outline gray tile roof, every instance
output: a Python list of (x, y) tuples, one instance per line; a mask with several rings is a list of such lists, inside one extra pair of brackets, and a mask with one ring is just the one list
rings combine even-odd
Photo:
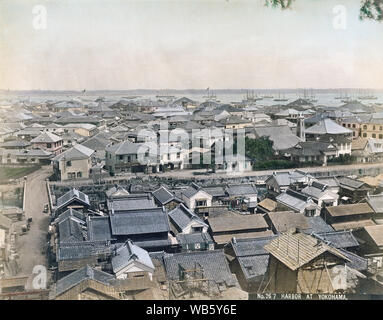
[(367, 202), (370, 206), (375, 212), (376, 213), (383, 213), (383, 193), (379, 193), (381, 194), (371, 195), (367, 195), (367, 199), (366, 197)]
[(224, 187), (205, 187), (202, 189), (213, 197), (224, 197), (226, 194)]
[(83, 281), (89, 279), (99, 282), (106, 285), (109, 285), (109, 282), (114, 279), (114, 276), (105, 272), (100, 271), (93, 268), (89, 266), (86, 266), (83, 268), (75, 271), (57, 281), (56, 286), (56, 296), (60, 295), (65, 292), (79, 284)]
[(102, 241), (113, 240), (116, 238), (112, 236), (110, 222), (110, 218), (108, 217), (90, 217), (88, 221), (88, 237), (90, 241)]
[(68, 242), (60, 243), (57, 250), (57, 261), (71, 260), (88, 258), (93, 256), (94, 257), (101, 253), (110, 254), (112, 247), (107, 245), (107, 242), (99, 241), (98, 242), (94, 241), (80, 241), (78, 242)]
[(136, 143), (131, 142), (127, 140), (117, 144), (111, 145), (105, 148), (106, 151), (118, 155), (133, 154), (137, 154), (137, 152), (139, 148), (142, 144)]
[(59, 215), (55, 221), (55, 223), (59, 223), (70, 217), (73, 217), (81, 221), (85, 222), (85, 217), (83, 213), (78, 211), (71, 208), (70, 208)]
[(179, 243), (181, 244), (185, 244), (204, 243), (213, 243), (213, 241), (209, 234), (204, 232), (198, 232), (194, 233), (186, 234), (179, 233), (176, 237)]
[(84, 237), (84, 233), (86, 229), (86, 227), (85, 222), (78, 219), (72, 216), (69, 216), (58, 223), (60, 244), (61, 243), (66, 242), (76, 242), (85, 240)]
[(236, 280), (231, 273), (225, 256), (222, 250), (213, 250), (211, 251), (200, 251), (187, 253), (167, 254), (165, 255), (164, 260), (165, 268), (168, 279), (173, 280), (180, 280), (180, 267), (188, 270), (198, 268), (200, 265), (203, 269), (205, 278), (218, 284), (221, 284), (229, 286), (233, 286), (237, 284)]
[(345, 249), (350, 248), (359, 247), (359, 243), (353, 235), (351, 231), (331, 231), (333, 232), (317, 233), (313, 235), (323, 241), (328, 242), (333, 246), (336, 248), (341, 248)]
[(157, 208), (154, 202), (154, 200), (151, 194), (129, 194), (131, 195), (126, 195), (122, 198), (118, 198), (108, 199), (107, 202), (108, 210), (115, 213), (128, 211), (132, 210), (143, 209), (148, 209)]
[(56, 156), (53, 160), (55, 161), (59, 161), (63, 159), (66, 160), (77, 160), (88, 159), (94, 152), (94, 150), (88, 148), (82, 145), (78, 144), (76, 144), (76, 145), (60, 154)]
[(238, 185), (229, 185), (226, 189), (226, 191), (230, 197), (240, 196), (251, 195), (255, 195), (257, 194), (257, 190), (255, 186), (251, 184), (242, 184)]
[(152, 192), (153, 197), (162, 205), (165, 205), (170, 202), (174, 200), (179, 201), (177, 202), (181, 202), (183, 201), (178, 198), (164, 186), (161, 186), (160, 188)]
[(112, 215), (110, 218), (111, 222), (112, 234), (115, 235), (133, 235), (146, 234), (167, 232), (170, 231), (169, 221), (167, 215), (162, 208), (156, 208), (156, 209), (129, 211), (129, 212)]
[(62, 138), (52, 133), (48, 132), (43, 132), (35, 138), (31, 140), (31, 143), (52, 143), (57, 142), (62, 140)]
[(309, 128), (305, 129), (306, 134), (314, 134), (318, 135), (329, 134), (352, 134), (352, 130), (350, 130), (338, 124), (332, 120), (327, 118), (321, 120), (316, 124)]
[(65, 206), (69, 204), (72, 200), (76, 200), (81, 202), (85, 205), (88, 206), (90, 205), (88, 196), (82, 192), (77, 189), (73, 188), (62, 196), (57, 199), (56, 204), (56, 210), (60, 209)]
[(287, 191), (282, 193), (276, 197), (276, 201), (283, 204), (292, 209), (301, 212), (308, 206), (311, 205), (307, 202), (310, 200), (310, 197), (302, 194), (293, 190), (288, 189)]
[(270, 257), (269, 254), (262, 254), (264, 255), (251, 256), (239, 257), (238, 260), (239, 263), (242, 271), (244, 275), (248, 281), (251, 281), (251, 279), (259, 276), (263, 276), (267, 271)]
[(127, 241), (126, 243), (119, 247), (113, 252), (111, 260), (112, 268), (114, 273), (117, 273), (126, 267), (130, 263), (133, 261), (137, 261), (142, 264), (146, 266), (154, 271), (154, 266), (152, 261), (147, 251), (141, 248), (130, 241)]
[(206, 223), (205, 223), (194, 213), (183, 204), (182, 203), (168, 213), (170, 220), (174, 226), (179, 230), (177, 231), (181, 231), (189, 225), (192, 221), (197, 222), (202, 226), (208, 227)]
[(105, 150), (106, 146), (110, 145), (110, 141), (101, 137), (95, 136), (94, 136), (82, 143), (82, 145), (93, 150)]
[(293, 147), (301, 141), (297, 136), (292, 133), (291, 129), (287, 126), (269, 126), (265, 127), (257, 127), (254, 129), (257, 137), (269, 137), (270, 140), (273, 141), (273, 150), (284, 150)]

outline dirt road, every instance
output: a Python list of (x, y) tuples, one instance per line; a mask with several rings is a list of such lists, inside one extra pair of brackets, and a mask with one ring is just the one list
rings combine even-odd
[[(29, 231), (25, 234), (21, 236), (18, 236), (17, 245), (17, 251), (19, 255), (18, 264), (21, 269), (20, 270), (19, 274), (26, 275), (32, 274), (33, 266), (40, 265), (48, 266), (45, 254), (42, 253), (46, 239), (50, 219), (48, 214), (43, 213), (44, 204), (48, 202), (48, 198), (45, 179), (51, 174), (51, 167), (46, 166), (28, 176), (26, 186), (25, 213), (26, 219), (32, 218), (32, 223)], [(18, 223), (18, 229), (20, 232), (21, 225), (25, 223), (25, 221)]]

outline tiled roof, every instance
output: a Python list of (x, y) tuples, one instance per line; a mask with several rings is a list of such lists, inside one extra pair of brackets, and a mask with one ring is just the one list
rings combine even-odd
[(117, 273), (123, 269), (129, 264), (133, 261), (137, 261), (142, 264), (146, 266), (154, 271), (154, 266), (150, 257), (147, 251), (139, 247), (130, 241), (127, 241), (126, 243), (119, 247), (113, 252), (111, 260), (112, 267), (114, 273)]
[(187, 253), (167, 254), (165, 255), (164, 260), (165, 268), (168, 279), (173, 280), (180, 280), (180, 267), (189, 270), (201, 267), (205, 278), (218, 284), (225, 284), (228, 286), (235, 286), (237, 283), (230, 270), (225, 256), (222, 250), (212, 250), (210, 251), (199, 251)]
[(202, 226), (207, 226), (200, 218), (183, 204), (182, 203), (168, 213), (169, 217), (171, 221), (179, 231), (181, 231), (185, 228), (193, 221), (198, 223)]
[(82, 192), (77, 189), (73, 188), (62, 196), (57, 199), (56, 204), (56, 210), (61, 208), (68, 204), (74, 199), (79, 201), (83, 203), (88, 206), (90, 205), (88, 196)]
[(90, 217), (88, 221), (88, 237), (90, 241), (102, 241), (113, 240), (114, 238), (111, 233), (110, 218), (108, 217)]
[(154, 200), (151, 194), (130, 194), (125, 196), (121, 198), (116, 198), (108, 199), (107, 202), (108, 210), (115, 213), (119, 212), (123, 212), (133, 210), (148, 209), (157, 208), (154, 202)]
[(31, 140), (31, 143), (52, 143), (57, 142), (62, 140), (62, 138), (52, 133), (48, 132), (43, 132), (35, 138)]
[(75, 271), (57, 281), (56, 286), (56, 296), (60, 295), (65, 292), (79, 284), (83, 281), (89, 279), (99, 282), (106, 285), (109, 285), (109, 283), (114, 277), (113, 275), (97, 270), (89, 266), (86, 266), (83, 268)]
[(288, 233), (280, 236), (273, 240), (264, 247), (268, 252), (292, 270), (296, 270), (301, 267), (307, 264), (325, 252), (328, 252), (342, 259), (346, 262), (350, 260), (340, 251), (309, 235), (301, 233), (296, 233), (292, 234)]
[(110, 216), (112, 232), (113, 235), (133, 235), (166, 232), (170, 231), (169, 223), (167, 215), (161, 208), (157, 208), (150, 210), (137, 210), (124, 213), (117, 214)]
[(316, 124), (311, 127), (307, 128), (305, 131), (306, 134), (348, 134), (352, 133), (352, 131), (342, 126), (341, 126), (332, 120), (327, 118), (321, 120)]
[(88, 159), (94, 152), (94, 150), (88, 148), (82, 145), (78, 144), (76, 144), (76, 145), (60, 154), (56, 156), (53, 160), (56, 161), (60, 161), (61, 159), (68, 160), (77, 160)]

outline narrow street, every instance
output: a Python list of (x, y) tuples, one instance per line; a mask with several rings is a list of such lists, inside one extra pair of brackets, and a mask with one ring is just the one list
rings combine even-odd
[[(46, 256), (42, 252), (43, 249), (46, 242), (46, 235), (48, 231), (49, 221), (49, 215), (43, 212), (44, 204), (48, 202), (48, 198), (45, 179), (51, 174), (51, 169), (48, 165), (33, 173), (27, 177), (25, 207), (25, 219), (32, 218), (30, 229), (25, 235), (18, 235), (17, 242), (17, 251), (19, 255), (18, 264), (20, 268), (19, 275), (28, 275), (32, 274), (34, 266), (39, 265), (47, 266)], [(16, 229), (19, 233), (21, 230), (21, 226), (26, 223), (25, 220), (18, 223)]]

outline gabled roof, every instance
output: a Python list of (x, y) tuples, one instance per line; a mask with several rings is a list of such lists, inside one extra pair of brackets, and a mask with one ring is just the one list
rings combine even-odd
[(76, 144), (76, 145), (62, 153), (53, 158), (53, 161), (68, 160), (77, 160), (88, 159), (94, 152), (94, 150), (88, 148), (82, 145), (78, 144)]
[(116, 185), (106, 191), (105, 193), (106, 193), (107, 198), (123, 198), (131, 194), (126, 190), (126, 189), (119, 185)]
[(328, 245), (312, 236), (301, 233), (294, 233), (292, 234), (288, 233), (279, 236), (278, 238), (274, 239), (264, 247), (268, 252), (285, 265), (292, 270), (296, 270), (305, 265), (326, 252), (330, 253), (347, 262), (350, 260), (339, 250)]
[(105, 285), (109, 285), (110, 281), (116, 278), (112, 275), (98, 270), (89, 266), (85, 266), (85, 267), (75, 271), (57, 281), (56, 286), (56, 296), (60, 295), (81, 283), (82, 281), (90, 279), (96, 281)]
[(272, 126), (256, 127), (254, 130), (257, 137), (269, 137), (270, 140), (273, 141), (273, 150), (284, 150), (295, 146), (299, 142), (301, 141), (299, 137), (292, 133), (291, 129), (287, 126), (281, 125), (283, 126)]
[(84, 204), (85, 206), (89, 207), (90, 205), (89, 199), (87, 195), (77, 189), (73, 188), (62, 196), (57, 199), (56, 204), (56, 210), (60, 209), (67, 205), (74, 200), (76, 200)]
[(105, 150), (106, 146), (110, 145), (110, 141), (99, 136), (94, 136), (82, 143), (82, 145), (90, 149), (95, 150)]
[(118, 273), (131, 263), (131, 262), (136, 261), (141, 264), (146, 266), (154, 271), (155, 268), (151, 259), (147, 251), (134, 244), (133, 242), (129, 240), (126, 243), (119, 247), (113, 252), (111, 260), (112, 268), (114, 273)]
[(280, 194), (276, 197), (276, 201), (294, 210), (296, 210), (300, 212), (309, 206), (313, 205), (314, 203), (309, 204), (310, 200), (312, 203), (311, 197), (290, 189), (289, 189), (284, 192)]
[(62, 140), (62, 138), (52, 133), (48, 132), (43, 132), (35, 138), (31, 140), (31, 143), (54, 143)]
[(115, 153), (116, 155), (133, 154), (137, 154), (137, 152), (139, 148), (142, 144), (138, 143), (134, 143), (127, 140), (120, 143), (112, 145), (107, 146), (104, 150), (111, 153)]
[(162, 205), (166, 205), (168, 203), (172, 201), (182, 202), (182, 200), (177, 197), (164, 186), (162, 186), (156, 190), (152, 192), (153, 197)]
[(69, 209), (60, 214), (55, 220), (54, 223), (59, 223), (70, 217), (72, 217), (78, 220), (85, 222), (86, 219), (83, 213), (74, 209), (70, 208)]
[(309, 128), (305, 129), (305, 133), (308, 134), (320, 134), (318, 135), (327, 134), (351, 134), (353, 130), (350, 130), (338, 124), (332, 120), (328, 118), (326, 118), (321, 120), (316, 124)]
[(189, 225), (193, 221), (198, 223), (202, 226), (208, 227), (208, 225), (201, 220), (198, 216), (189, 209), (182, 203), (168, 213), (169, 217), (171, 221), (179, 231), (181, 231)]
[(69, 216), (64, 219), (63, 219), (58, 223), (59, 235), (60, 243), (67, 242), (76, 242), (85, 240), (86, 228), (85, 222), (72, 216)]

